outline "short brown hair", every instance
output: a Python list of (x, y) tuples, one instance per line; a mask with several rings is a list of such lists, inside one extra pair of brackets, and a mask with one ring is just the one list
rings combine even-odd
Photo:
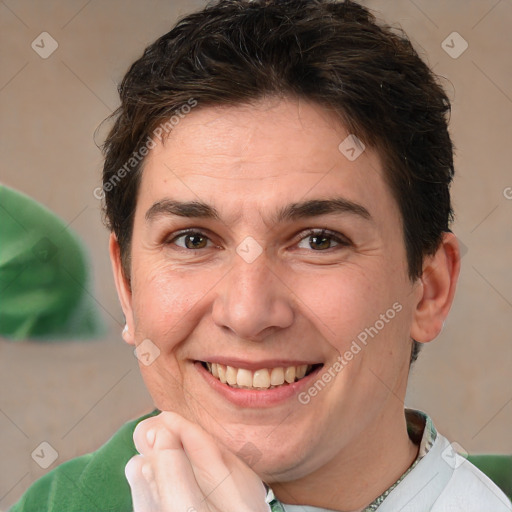
[[(142, 56), (130, 67), (119, 87), (121, 105), (114, 114), (115, 122), (104, 144), (103, 186), (105, 193), (105, 218), (108, 226), (118, 237), (125, 275), (130, 276), (130, 246), (137, 195), (144, 158), (137, 162), (114, 183), (114, 178), (156, 129), (192, 98), (202, 107), (250, 103), (266, 96), (285, 95), (306, 99), (334, 111), (348, 130), (367, 145), (376, 149), (382, 158), (386, 180), (401, 212), (409, 275), (412, 281), (422, 275), (423, 257), (435, 253), (453, 218), (449, 189), (453, 176), (453, 149), (447, 126), (450, 102), (431, 70), (420, 58), (403, 32), (378, 23), (367, 9), (352, 1), (306, 0), (221, 0), (180, 20), (172, 30), (147, 47)], [(417, 358), (419, 344), (414, 341), (411, 362)]]

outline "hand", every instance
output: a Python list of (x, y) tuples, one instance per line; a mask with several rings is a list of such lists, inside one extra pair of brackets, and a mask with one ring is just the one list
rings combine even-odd
[(216, 443), (210, 434), (197, 425), (172, 412), (164, 412), (139, 423), (134, 432), (135, 447), (141, 455), (134, 456), (126, 465), (125, 474), (130, 485), (135, 512), (270, 512), (270, 506), (265, 502), (266, 491), (262, 481), (253, 470), (234, 454)]

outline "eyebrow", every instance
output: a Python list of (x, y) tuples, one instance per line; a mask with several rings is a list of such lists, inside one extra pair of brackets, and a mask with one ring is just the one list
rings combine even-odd
[[(361, 205), (341, 197), (330, 199), (312, 199), (301, 202), (288, 204), (278, 210), (271, 218), (271, 223), (282, 223), (295, 220), (302, 218), (307, 218), (329, 214), (351, 214), (356, 215), (366, 220), (373, 220), (368, 210)], [(199, 201), (194, 201), (184, 202), (168, 199), (164, 199), (153, 204), (147, 211), (145, 215), (146, 221), (150, 222), (161, 216), (175, 216), (191, 218), (205, 218), (209, 219), (220, 220), (220, 216), (218, 210), (214, 207), (206, 203)]]

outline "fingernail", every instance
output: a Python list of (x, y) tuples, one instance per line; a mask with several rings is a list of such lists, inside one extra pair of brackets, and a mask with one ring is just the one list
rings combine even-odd
[(151, 465), (148, 463), (147, 463), (142, 466), (141, 471), (143, 475), (148, 482), (152, 480), (153, 478), (153, 474)]
[(149, 445), (152, 446), (154, 445), (156, 437), (156, 433), (154, 429), (151, 429), (147, 431), (146, 438)]

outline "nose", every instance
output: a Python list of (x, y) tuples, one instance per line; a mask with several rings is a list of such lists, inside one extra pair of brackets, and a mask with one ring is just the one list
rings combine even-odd
[(294, 316), (293, 305), (291, 301), (293, 294), (282, 278), (273, 269), (264, 251), (255, 261), (248, 262), (235, 253), (233, 257), (232, 266), (229, 271), (217, 286), (217, 293), (213, 304), (212, 317), (215, 324), (223, 329), (228, 329), (239, 338), (251, 341), (262, 341), (269, 335), (292, 324)]

